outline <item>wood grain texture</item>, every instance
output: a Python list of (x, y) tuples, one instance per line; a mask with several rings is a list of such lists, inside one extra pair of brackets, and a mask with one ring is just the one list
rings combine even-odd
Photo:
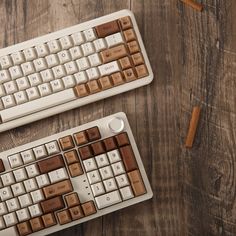
[[(0, 134), (0, 152), (14, 147), (102, 117), (122, 110), (127, 114), (154, 192), (153, 199), (52, 235), (89, 236), (122, 236), (135, 235), (139, 236), (174, 235), (236, 235), (236, 164), (236, 23), (236, 0), (202, 0), (204, 9), (201, 14), (177, 0), (99, 0), (95, 1), (82, 0), (0, 0), (0, 21), (1, 27), (0, 48), (76, 24), (117, 10), (128, 8), (134, 12), (153, 68), (155, 78), (152, 84), (105, 100), (76, 109)], [(202, 109), (200, 121), (193, 149), (185, 150), (184, 144), (192, 109), (196, 105), (200, 105)]]

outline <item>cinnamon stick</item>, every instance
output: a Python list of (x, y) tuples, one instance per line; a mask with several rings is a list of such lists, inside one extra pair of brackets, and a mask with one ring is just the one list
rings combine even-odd
[(190, 6), (196, 10), (198, 11), (202, 11), (203, 9), (203, 5), (192, 0), (181, 0), (182, 2)]

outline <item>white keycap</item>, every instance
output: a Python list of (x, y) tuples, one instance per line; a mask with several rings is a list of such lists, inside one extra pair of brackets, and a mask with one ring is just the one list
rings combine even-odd
[(69, 52), (66, 50), (62, 51), (61, 51), (57, 54), (59, 59), (60, 63), (63, 64), (70, 61), (71, 60)]
[(40, 97), (38, 90), (36, 87), (32, 87), (28, 89), (27, 88), (26, 92), (29, 100), (31, 101), (36, 99)]
[(35, 160), (35, 157), (33, 151), (30, 149), (22, 152), (21, 153), (21, 154), (24, 164), (26, 164), (31, 162)]
[(36, 159), (40, 159), (47, 156), (47, 152), (45, 146), (43, 145), (41, 146), (40, 146), (33, 148), (33, 149)]
[(47, 64), (45, 59), (43, 58), (39, 58), (35, 60), (34, 59), (33, 63), (35, 67), (36, 71), (39, 71), (37, 72), (47, 69)]
[(93, 29), (88, 29), (84, 31), (83, 32), (87, 41), (92, 41), (96, 39), (96, 35)]
[(16, 79), (22, 77), (23, 75), (22, 71), (20, 66), (12, 66), (14, 67), (10, 67), (9, 70), (10, 74), (12, 78), (12, 79)]
[(0, 191), (0, 195), (1, 201), (4, 201), (9, 199), (12, 198), (13, 195), (12, 194), (11, 188), (9, 187), (3, 187), (5, 188), (1, 188)]
[(107, 153), (110, 163), (114, 163), (120, 161), (121, 160), (120, 155), (118, 150), (116, 149), (117, 150), (113, 150)]
[(19, 195), (18, 199), (22, 208), (26, 207), (32, 204), (32, 200), (31, 199), (30, 194), (25, 194), (20, 196)]
[(54, 77), (51, 69), (48, 69), (43, 71), (41, 72), (40, 72), (43, 82), (49, 82), (53, 80), (54, 79), (56, 79)]
[(16, 82), (19, 89), (20, 90), (24, 90), (30, 87), (30, 85), (27, 77), (23, 77), (18, 79), (17, 78)]
[(64, 37), (59, 39), (60, 43), (61, 43), (62, 49), (68, 49), (72, 47), (73, 46), (72, 41), (70, 36), (66, 36)]
[(75, 33), (71, 35), (74, 45), (80, 45), (85, 42), (83, 33), (82, 32), (79, 32)]
[(107, 48), (107, 47), (106, 43), (104, 39), (100, 38), (101, 39), (97, 39), (93, 42), (95, 46), (96, 51), (99, 52)]
[(7, 172), (9, 173), (3, 174), (1, 176), (2, 182), (4, 186), (7, 186), (12, 184), (15, 183), (14, 177), (12, 172)]
[(2, 101), (5, 108), (9, 108), (15, 105), (15, 100), (13, 95), (9, 95), (2, 97)]
[(25, 62), (25, 60), (24, 56), (22, 52), (16, 52), (12, 54), (11, 57), (13, 61), (14, 65), (19, 65)]
[(64, 85), (65, 88), (67, 89), (75, 86), (75, 80), (73, 76), (71, 75), (67, 76), (62, 78)]
[(112, 167), (112, 168), (114, 175), (119, 175), (125, 173), (125, 170), (123, 165), (122, 162), (117, 162), (111, 165)]
[(110, 47), (120, 44), (124, 42), (123, 38), (120, 32), (117, 33), (112, 35), (110, 35), (106, 37), (105, 38), (105, 39), (107, 43), (108, 47)]
[(35, 72), (35, 70), (32, 62), (25, 62), (27, 63), (23, 63), (21, 66), (23, 73), (25, 76), (31, 74)]
[(4, 70), (0, 71), (0, 84), (2, 84), (11, 80), (11, 78), (9, 72), (7, 70)]
[(64, 77), (66, 74), (65, 70), (63, 65), (58, 65), (60, 66), (53, 67), (52, 70), (55, 77), (57, 79)]
[(23, 51), (26, 61), (31, 61), (35, 59), (36, 59), (36, 52), (34, 48), (29, 48), (27, 49), (26, 49)]
[(10, 81), (5, 83), (4, 82), (4, 87), (7, 94), (12, 94), (16, 92), (17, 92), (17, 86), (15, 81)]
[(28, 220), (30, 217), (29, 213), (27, 208), (22, 208), (24, 209), (21, 209), (17, 211), (16, 212), (17, 217), (20, 223), (21, 222)]
[(59, 65), (59, 60), (57, 55), (56, 54), (52, 54), (46, 57), (46, 59), (47, 63), (49, 68)]
[(50, 83), (45, 83), (38, 86), (38, 88), (39, 92), (41, 97), (46, 96), (47, 96), (52, 93), (51, 87)]
[(130, 186), (126, 186), (126, 187), (120, 189), (120, 192), (123, 200), (126, 200), (134, 197), (133, 193)]
[(8, 207), (8, 212), (10, 212), (18, 210), (20, 208), (19, 203), (17, 199), (18, 198), (14, 198), (12, 199), (11, 199), (7, 201), (6, 200), (7, 209)]
[(113, 174), (110, 166), (105, 166), (107, 167), (104, 167), (100, 169), (99, 170), (102, 177), (102, 179), (107, 179), (113, 177)]
[(117, 189), (117, 186), (114, 178), (110, 178), (112, 179), (108, 179), (103, 182), (105, 187), (107, 193), (108, 192), (113, 191)]
[(11, 168), (14, 168), (19, 166), (23, 164), (21, 157), (22, 156), (18, 153), (10, 156), (8, 156), (8, 158), (9, 162), (11, 166)]
[(72, 60), (75, 60), (80, 58), (84, 55), (83, 54), (79, 46), (78, 46), (71, 48), (69, 51), (71, 55)]
[(99, 77), (99, 73), (97, 68), (95, 67), (91, 68), (90, 68), (87, 70), (86, 71), (87, 74), (90, 81), (91, 80), (98, 79)]
[(119, 65), (118, 65), (117, 61), (112, 61), (114, 62), (111, 62), (101, 65), (98, 67), (100, 72), (101, 76), (109, 75), (116, 72), (120, 71)]
[(25, 188), (27, 192), (30, 192), (37, 189), (37, 185), (35, 181), (35, 179), (31, 178), (33, 179), (28, 179), (24, 181)]
[(95, 197), (105, 193), (105, 192), (102, 182), (98, 182), (100, 183), (95, 183), (97, 184), (91, 185), (91, 186), (93, 193), (93, 194)]
[(58, 80), (54, 80), (50, 82), (53, 92), (58, 92), (64, 89), (64, 86), (61, 80), (59, 78)]
[(86, 57), (82, 57), (84, 58), (81, 58), (77, 60), (76, 61), (76, 62), (78, 66), (80, 71), (88, 69), (90, 66), (88, 59)]
[(48, 173), (49, 177), (49, 178), (52, 184), (53, 183), (58, 182), (65, 179), (68, 179), (68, 175), (65, 168), (62, 168), (55, 170)]
[(31, 192), (31, 195), (33, 203), (37, 203), (43, 200), (44, 200), (44, 196), (42, 192), (42, 190), (38, 189), (40, 190), (38, 190)]
[(16, 93), (15, 92), (14, 97), (15, 99), (17, 104), (20, 105), (18, 104), (22, 104), (28, 101), (28, 99), (25, 91), (20, 91)]
[(48, 55), (49, 53), (47, 45), (43, 44), (39, 45), (38, 45), (35, 47), (38, 57), (44, 57)]
[(6, 226), (9, 227), (14, 225), (17, 224), (17, 220), (15, 212), (11, 212), (13, 213), (10, 213), (6, 215), (3, 216)]
[(99, 57), (98, 53), (94, 53), (96, 54), (91, 54), (93, 55), (88, 56), (90, 63), (92, 67), (97, 66), (101, 64), (100, 55)]
[(129, 185), (129, 182), (126, 174), (123, 174), (115, 177), (118, 185), (120, 189), (121, 188), (125, 186)]
[(0, 64), (2, 68), (2, 69), (6, 69), (10, 67), (11, 65), (12, 67), (12, 62), (10, 57), (8, 56), (3, 56), (5, 57), (0, 57)]
[(88, 80), (87, 75), (85, 71), (80, 71), (82, 72), (79, 72), (75, 74), (74, 73), (75, 80), (76, 78), (76, 83), (79, 84), (86, 83)]
[(6, 93), (3, 85), (0, 84), (0, 98), (4, 96), (5, 94), (6, 96)]
[(18, 196), (24, 194), (25, 192), (25, 190), (23, 185), (20, 181), (20, 183), (17, 183), (11, 186), (12, 190), (14, 196)]
[(37, 86), (38, 85), (42, 83), (42, 81), (41, 77), (39, 73), (36, 73), (32, 74), (28, 76), (31, 87)]
[(47, 44), (49, 48), (50, 53), (56, 53), (61, 50), (61, 48), (58, 41), (56, 40), (54, 40), (47, 43)]
[(111, 192), (95, 198), (97, 204), (99, 209), (101, 209), (118, 203), (122, 201), (118, 190)]
[(102, 155), (95, 156), (95, 157), (98, 167), (103, 167), (109, 164), (107, 157), (107, 155), (105, 154), (100, 154)]
[(95, 51), (93, 44), (90, 42), (86, 43), (81, 45), (81, 46), (84, 56), (87, 56), (93, 54)]
[(36, 177), (37, 185), (38, 183), (39, 188), (41, 188), (45, 186), (50, 184), (47, 174), (42, 174), (44, 175), (40, 175)]
[(5, 224), (3, 217), (0, 216), (0, 230), (6, 229), (4, 228), (6, 227)]
[(22, 168), (20, 169), (14, 170), (13, 173), (17, 183), (18, 182), (19, 182), (24, 180), (28, 178), (27, 177), (26, 172), (24, 168)]
[(35, 177), (35, 176), (39, 175), (39, 172), (37, 167), (36, 164), (32, 164), (25, 167), (26, 168), (26, 172), (27, 172), (29, 178)]
[(45, 144), (48, 154), (50, 155), (59, 153), (60, 151), (57, 141), (52, 141), (52, 142)]
[(66, 72), (69, 76), (70, 75), (74, 74), (79, 71), (78, 70), (76, 63), (73, 61), (71, 61), (69, 62), (64, 65), (66, 70)]
[(29, 207), (28, 207), (30, 214), (32, 218), (35, 217), (42, 215), (41, 208), (40, 210), (39, 204), (34, 204), (36, 205), (33, 205)]
[(101, 180), (98, 170), (93, 170), (95, 171), (88, 172), (87, 174), (90, 184), (93, 184), (98, 182), (101, 181)]
[(5, 202), (0, 202), (0, 216), (1, 216), (7, 213), (7, 210)]
[(90, 158), (83, 161), (83, 162), (86, 172), (87, 172), (97, 169), (97, 166), (94, 158)]

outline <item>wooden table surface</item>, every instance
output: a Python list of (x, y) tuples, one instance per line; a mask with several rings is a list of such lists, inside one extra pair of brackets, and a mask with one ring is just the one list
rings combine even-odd
[[(151, 63), (155, 77), (150, 85), (58, 115), (0, 134), (0, 152), (17, 146), (85, 123), (119, 111), (125, 111), (130, 123), (154, 192), (153, 199), (52, 235), (77, 236), (123, 236), (134, 235), (138, 236), (173, 235), (236, 235), (236, 108), (236, 0), (202, 0), (204, 11), (200, 13), (184, 5), (179, 0), (93, 0), (0, 0), (0, 47), (4, 47), (107, 14), (125, 8), (131, 9), (135, 14)], [(201, 105), (202, 112), (193, 149), (184, 149), (184, 143), (193, 105)]]

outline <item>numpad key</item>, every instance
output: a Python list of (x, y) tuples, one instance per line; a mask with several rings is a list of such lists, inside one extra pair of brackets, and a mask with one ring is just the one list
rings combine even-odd
[(27, 235), (38, 236), (44, 236), (121, 209), (151, 198), (153, 194), (143, 166), (142, 161), (125, 113), (117, 113), (103, 118), (24, 145), (11, 149), (0, 154), (0, 236), (23, 236)]
[(128, 10), (123, 10), (89, 21), (37, 38), (5, 48), (0, 49), (0, 132), (4, 131), (78, 107), (87, 104), (143, 86), (150, 83), (153, 78), (153, 74), (138, 28), (134, 15)]

